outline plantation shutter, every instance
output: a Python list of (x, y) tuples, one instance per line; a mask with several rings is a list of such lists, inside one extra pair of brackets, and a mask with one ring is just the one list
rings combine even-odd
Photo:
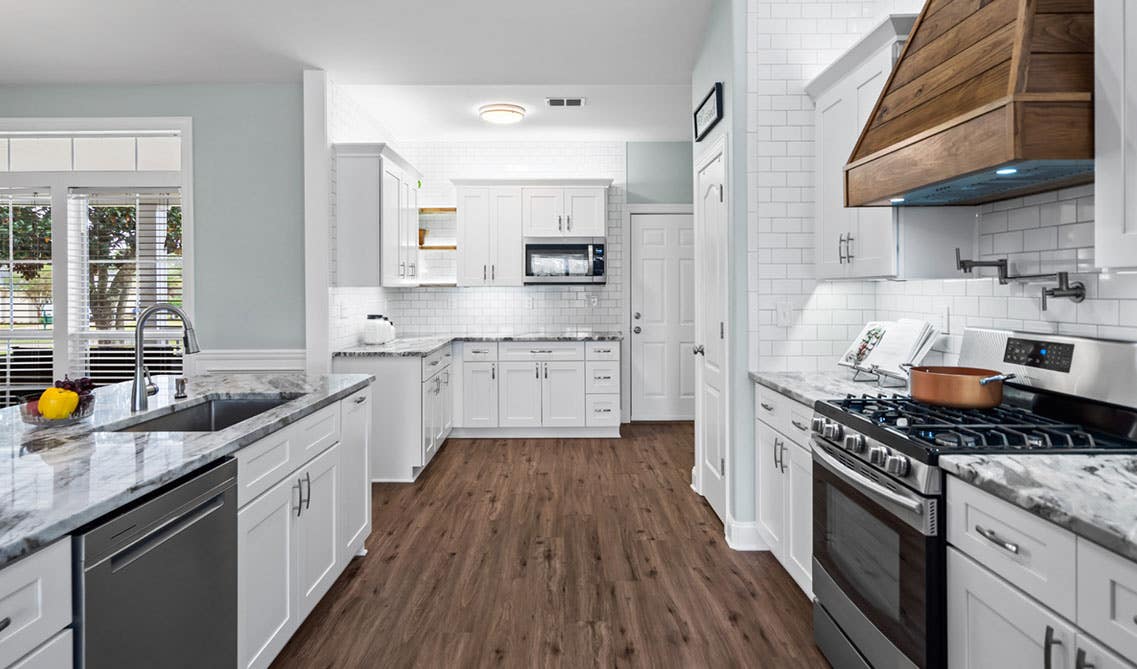
[(51, 201), (48, 192), (0, 191), (0, 407), (19, 403), (23, 396), (39, 391), (51, 383), (53, 371), (53, 326)]

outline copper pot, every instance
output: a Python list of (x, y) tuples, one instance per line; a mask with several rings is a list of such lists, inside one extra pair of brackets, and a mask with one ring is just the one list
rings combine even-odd
[(920, 402), (940, 406), (963, 409), (989, 409), (1001, 405), (1003, 397), (1003, 382), (1016, 376), (986, 369), (963, 367), (906, 366), (909, 373), (909, 391), (912, 398)]

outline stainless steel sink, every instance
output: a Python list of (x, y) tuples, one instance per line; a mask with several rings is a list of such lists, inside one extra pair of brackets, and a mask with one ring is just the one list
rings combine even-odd
[(174, 412), (123, 427), (109, 427), (108, 431), (123, 432), (208, 432), (221, 430), (258, 415), (290, 401), (286, 398), (269, 398), (263, 399), (239, 398), (237, 399), (215, 399), (174, 411)]

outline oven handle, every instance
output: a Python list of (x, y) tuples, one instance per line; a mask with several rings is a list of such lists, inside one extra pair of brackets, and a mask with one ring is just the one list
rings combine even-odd
[(813, 453), (817, 460), (831, 472), (856, 488), (869, 492), (903, 508), (916, 516), (922, 516), (924, 511), (924, 504), (920, 501), (913, 500), (896, 493), (864, 476), (843, 466), (840, 462), (819, 448), (813, 448)]

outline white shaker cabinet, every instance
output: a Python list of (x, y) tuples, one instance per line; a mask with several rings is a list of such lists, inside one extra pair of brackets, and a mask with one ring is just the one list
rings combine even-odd
[(524, 237), (551, 237), (564, 236), (564, 192), (562, 188), (548, 187), (531, 187), (523, 189), (522, 195), (523, 205), (523, 223)]
[(1094, 4), (1095, 74), (1095, 235), (1096, 239), (1095, 262), (1100, 268), (1137, 268), (1137, 190), (1133, 187), (1137, 179), (1137, 6), (1129, 0), (1096, 0)]
[(522, 187), (523, 219), (524, 237), (606, 237), (607, 201), (607, 186), (591, 185), (575, 186), (526, 186)]
[(815, 178), (815, 244), (817, 277), (823, 279), (891, 278), (910, 279), (956, 277), (953, 248), (960, 247), (966, 256), (976, 247), (976, 207), (905, 208), (901, 207), (850, 208), (845, 206), (845, 166), (886, 84), (913, 17), (892, 16), (817, 76), (806, 88), (815, 105), (815, 142), (817, 156)]
[(364, 548), (364, 539), (370, 534), (371, 524), (369, 460), (372, 392), (370, 387), (342, 402), (341, 431), (341, 443), (348, 445), (340, 451), (340, 464), (343, 475), (340, 481), (340, 501), (339, 518), (340, 522), (341, 560), (343, 566)]
[(458, 278), (460, 286), (521, 286), (523, 281), (522, 194), (521, 187), (458, 186), (459, 271)]
[(498, 362), (468, 362), (463, 364), (463, 427), (472, 428), (496, 428), (499, 424), (499, 410), (497, 372)]
[(585, 362), (581, 361), (555, 361), (542, 363), (542, 386), (541, 390), (542, 412), (542, 427), (584, 427), (586, 422), (585, 407)]
[(756, 455), (757, 483), (758, 487), (757, 514), (759, 533), (769, 546), (773, 554), (781, 561), (784, 553), (785, 491), (785, 478), (781, 463), (782, 454), (785, 447), (784, 439), (771, 427), (759, 421), (756, 427), (757, 450)]
[(296, 476), (302, 497), (297, 503), (302, 507), (296, 517), (296, 531), (298, 594), (298, 612), (301, 618), (305, 617), (330, 587), (339, 573), (337, 555), (339, 481), (341, 476), (339, 456), (340, 446), (336, 445), (326, 450), (297, 472)]
[(499, 427), (536, 427), (542, 425), (542, 397), (541, 362), (501, 362), (500, 366), (499, 391)]
[(564, 195), (565, 219), (565, 235), (572, 237), (606, 237), (606, 224), (607, 210), (605, 189), (592, 187), (580, 188), (565, 188)]
[(418, 236), (418, 196), (420, 173), (385, 144), (341, 144), (335, 146), (333, 187), (336, 267), (335, 283), (339, 286), (361, 286), (406, 287), (419, 285)]

